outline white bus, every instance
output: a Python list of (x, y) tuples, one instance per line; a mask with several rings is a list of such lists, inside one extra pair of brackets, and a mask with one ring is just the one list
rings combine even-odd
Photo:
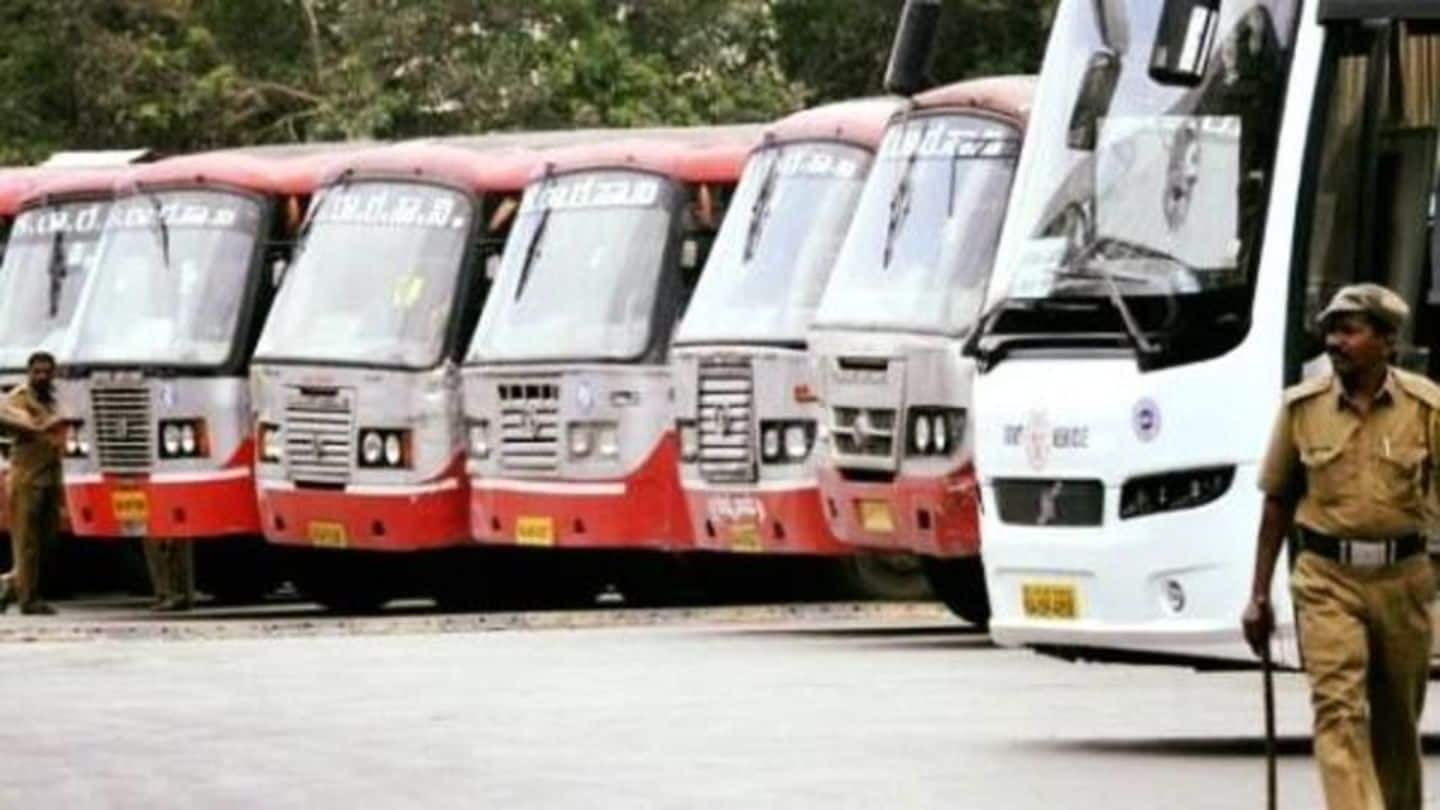
[[(1424, 368), (1435, 333), (1426, 261), (1440, 113), (1440, 3), (1342, 0), (1068, 0), (1060, 5), (1000, 254), (1009, 292), (996, 296), (970, 347), (979, 364), (977, 462), (982, 473), (987, 572), (997, 641), (1082, 657), (1158, 657), (1208, 663), (1252, 659), (1240, 637), (1239, 616), (1248, 594), (1261, 501), (1255, 477), (1283, 388), (1322, 364), (1313, 315), (1337, 287), (1356, 281), (1384, 282), (1410, 298), (1418, 317), (1403, 359)], [(1273, 593), (1281, 623), (1277, 655), (1295, 660), (1287, 583), (1279, 576)]]

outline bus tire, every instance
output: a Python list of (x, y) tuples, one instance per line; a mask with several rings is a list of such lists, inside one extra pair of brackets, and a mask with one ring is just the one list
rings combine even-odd
[(353, 552), (330, 552), (308, 551), (297, 554), (291, 565), (291, 580), (302, 597), (318, 603), (331, 612), (341, 613), (364, 614), (379, 612), (396, 594), (395, 583), (387, 579), (382, 562)]
[(936, 595), (953, 614), (980, 629), (988, 629), (991, 612), (981, 558), (977, 556), (954, 558), (922, 557), (922, 565), (926, 576)]
[(842, 585), (849, 598), (879, 601), (924, 601), (936, 598), (936, 594), (919, 558), (912, 554), (884, 552), (859, 552), (840, 559)]

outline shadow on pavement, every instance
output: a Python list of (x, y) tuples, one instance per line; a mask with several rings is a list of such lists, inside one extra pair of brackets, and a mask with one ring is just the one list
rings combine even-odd
[[(1049, 741), (1024, 746), (1030, 748), (1039, 747), (1056, 751), (1110, 754), (1188, 757), (1216, 757), (1220, 756), (1263, 757), (1265, 753), (1265, 742), (1262, 736), (1248, 737), (1177, 737), (1118, 740), (1114, 739)], [(1312, 753), (1312, 739), (1308, 736), (1281, 736), (1277, 742), (1277, 753), (1282, 756), (1309, 757)], [(1424, 735), (1421, 740), (1425, 754), (1440, 754), (1440, 735)]]

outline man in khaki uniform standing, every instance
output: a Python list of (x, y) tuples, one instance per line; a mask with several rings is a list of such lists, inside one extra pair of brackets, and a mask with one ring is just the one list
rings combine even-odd
[(1423, 804), (1419, 721), (1426, 693), (1431, 635), (1430, 605), (1436, 594), (1423, 536), (1425, 505), (1435, 478), (1440, 422), (1440, 388), (1427, 379), (1388, 365), (1400, 330), (1409, 314), (1407, 304), (1394, 292), (1372, 283), (1343, 287), (1319, 317), (1333, 371), (1288, 388), (1259, 477), (1265, 496), (1251, 596), (1243, 621), (1247, 641), (1259, 653), (1268, 643), (1275, 624), (1268, 594), (1277, 557), (1293, 525), (1300, 550), (1290, 579), (1301, 649), (1312, 692), (1315, 753), (1329, 810), (1419, 810)]
[(194, 599), (194, 569), (192, 540), (156, 540), (147, 538), (142, 543), (155, 597), (151, 610), (163, 612), (187, 611), (192, 607)]
[(52, 547), (59, 529), (62, 491), (61, 462), (65, 426), (58, 415), (53, 385), (57, 362), (48, 352), (35, 352), (27, 361), (27, 382), (16, 387), (0, 401), (0, 425), (13, 434), (8, 487), (11, 516), (11, 537), (14, 567), (0, 582), (0, 613), (12, 602), (18, 602), (21, 612), (27, 614), (53, 614), (56, 610), (39, 598), (40, 557), (43, 549)]

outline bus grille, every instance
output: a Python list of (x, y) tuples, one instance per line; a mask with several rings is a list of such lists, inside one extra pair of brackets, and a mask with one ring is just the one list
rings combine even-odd
[(555, 383), (505, 383), (498, 386), (501, 413), (500, 428), (500, 458), (503, 468), (520, 473), (537, 474), (552, 474), (558, 472), (561, 448), (559, 411), (560, 387)]
[(1101, 525), (1103, 520), (1104, 487), (1099, 480), (1049, 479), (997, 479), (994, 484), (1001, 522), (1014, 525), (1037, 526), (1092, 527)]
[(895, 409), (844, 407), (836, 406), (832, 412), (832, 433), (835, 454), (840, 458), (849, 457), (863, 457), (875, 459), (890, 459), (894, 458), (897, 436)]
[(311, 392), (302, 390), (286, 404), (284, 434), (285, 461), (290, 478), (298, 482), (329, 484), (343, 484), (349, 480), (355, 455), (352, 426), (353, 412), (349, 396), (339, 391)]
[(150, 391), (143, 385), (118, 386), (91, 384), (91, 400), (98, 460), (101, 471), (119, 473), (143, 473), (150, 470), (152, 463), (154, 431), (151, 418)]
[(747, 360), (725, 361), (712, 360), (701, 362), (698, 378), (698, 418), (699, 466), (702, 477), (710, 482), (733, 483), (750, 483), (756, 480), (752, 368)]

